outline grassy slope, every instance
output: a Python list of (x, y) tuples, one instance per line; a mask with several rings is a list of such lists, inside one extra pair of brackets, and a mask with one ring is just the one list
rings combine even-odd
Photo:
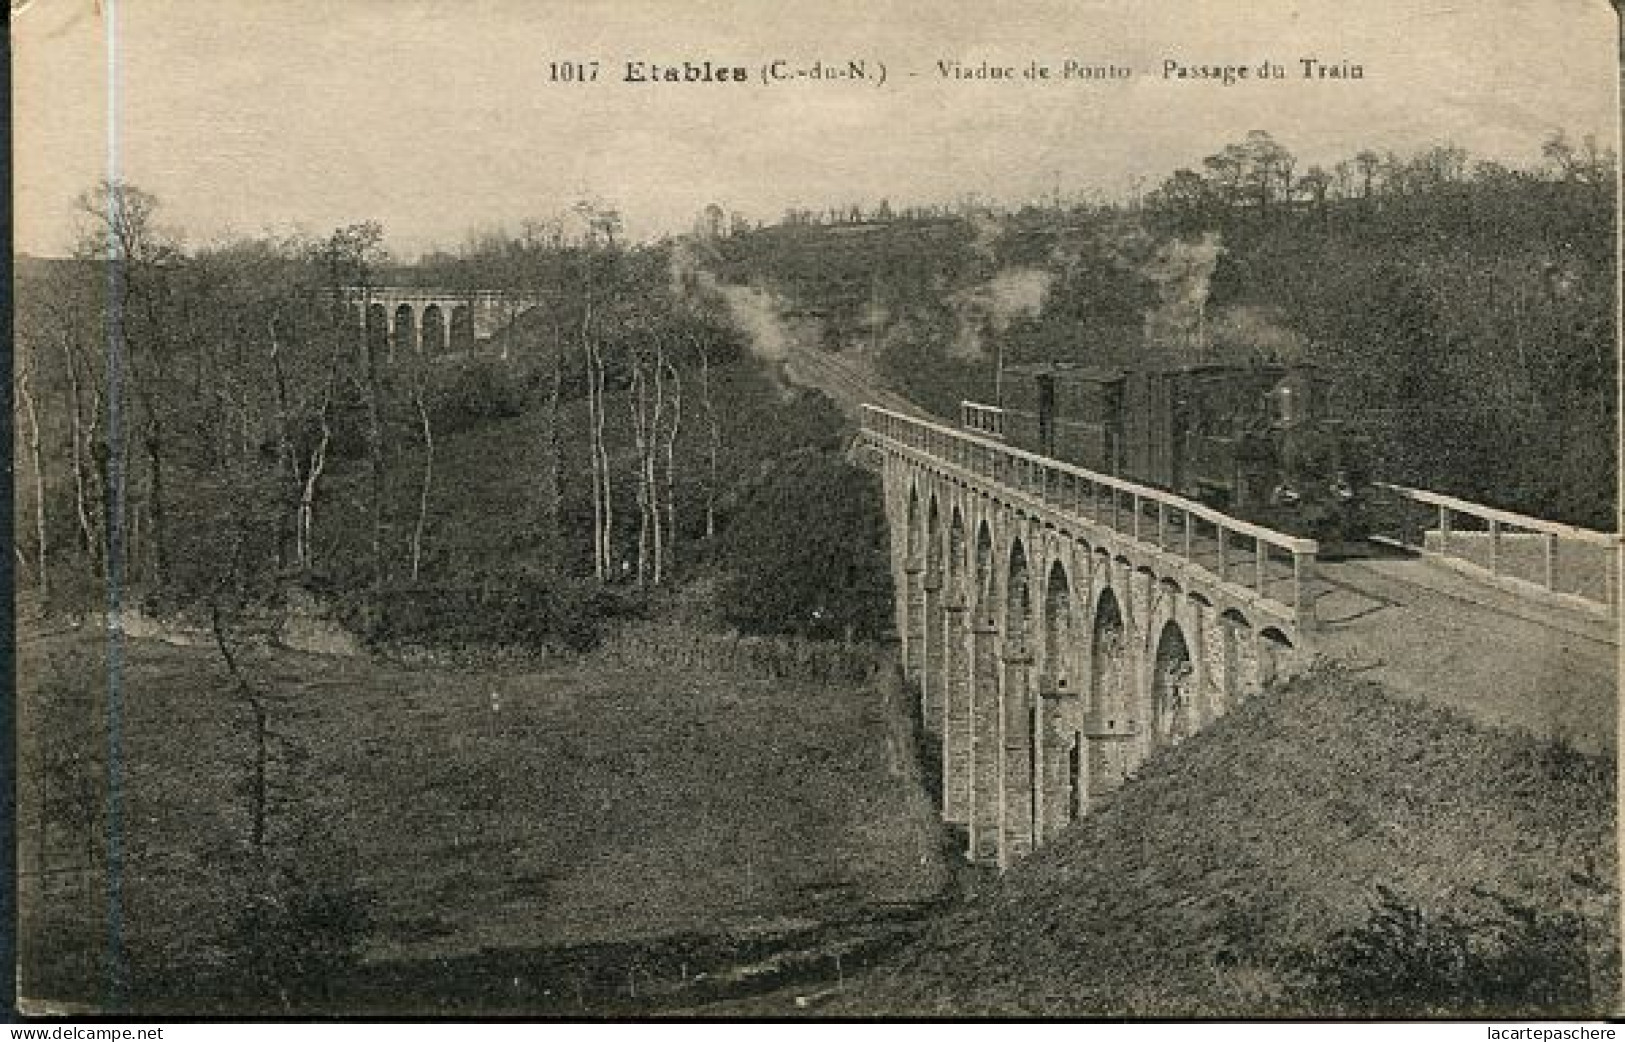
[[(802, 683), (611, 668), (595, 662), (533, 675), (416, 671), (287, 653), (253, 653), (250, 675), (286, 700), (275, 724), (310, 753), (293, 776), (306, 820), (319, 826), (303, 841), (275, 822), (271, 836), (282, 852), (349, 877), (371, 895), (366, 956), (398, 967), (499, 950), (541, 952), (585, 944), (699, 934), (769, 934), (934, 897), (944, 883), (930, 812), (918, 787), (901, 783), (895, 715), (874, 690), (834, 691)], [(225, 925), (241, 907), (247, 817), (238, 787), (245, 776), (247, 713), (229, 697), (224, 671), (211, 650), (131, 641), (124, 671), (125, 823), (124, 932), (136, 970), (136, 991), (161, 1009), (219, 962)], [(94, 981), (104, 923), (99, 872), (78, 889), (64, 880), (46, 914), (25, 884), (23, 937), (38, 965), (70, 966), (75, 949)], [(24, 705), (36, 705), (48, 655), (88, 688), (102, 650), (84, 633), (22, 643)], [(24, 713), (20, 836), (31, 836), (37, 772), (28, 761), (37, 714)], [(389, 1009), (433, 997), (398, 991), (380, 1000)], [(477, 958), (454, 985), (479, 992)], [(453, 986), (426, 970), (414, 987)], [(62, 994), (58, 985), (32, 985), (27, 991)]]
[(1590, 945), (1609, 995), (1610, 954), (1618, 943), (1613, 765), (1472, 726), (1443, 711), (1390, 699), (1370, 687), (1331, 673), (1302, 680), (1253, 701), (1146, 767), (1142, 776), (1053, 843), (937, 923), (925, 938), (851, 987), (829, 1011), (836, 1014), (1192, 1016), (1327, 1013), (1294, 979), (1288, 952), (1323, 950), (1332, 932), (1364, 921), (1381, 883), (1432, 909), (1462, 900), (1477, 885), (1547, 910), (1583, 911), (1594, 929)]

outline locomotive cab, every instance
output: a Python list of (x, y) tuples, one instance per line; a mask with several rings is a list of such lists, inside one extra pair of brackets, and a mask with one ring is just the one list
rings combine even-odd
[(1366, 478), (1363, 445), (1329, 416), (1317, 375), (1303, 365), (1292, 368), (1269, 392), (1276, 483), (1270, 493), (1270, 515), (1281, 525), (1318, 539), (1326, 556), (1344, 555), (1365, 539), (1367, 526), (1364, 506)]

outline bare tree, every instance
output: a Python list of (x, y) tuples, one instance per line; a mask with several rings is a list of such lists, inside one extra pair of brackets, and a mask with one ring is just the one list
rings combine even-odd
[(666, 532), (664, 565), (666, 576), (674, 575), (676, 567), (677, 527), (675, 507), (676, 467), (675, 445), (680, 430), (682, 415), (682, 385), (679, 370), (668, 358), (664, 365), (665, 376), (670, 388), (670, 408), (667, 414), (668, 420), (665, 426), (664, 449), (664, 483)]
[[(101, 328), (91, 328), (89, 323), (98, 320), (103, 309), (99, 301), (91, 298), (82, 271), (57, 269), (32, 289), (18, 289), (18, 342), (26, 335), (35, 338), (36, 363), (48, 385), (43, 392), (55, 407), (45, 411), (51, 416), (66, 412), (68, 456), (78, 554), (83, 557), (85, 570), (94, 578), (102, 576), (102, 532), (105, 468), (97, 464), (98, 451), (105, 450), (98, 438), (104, 400), (96, 366), (89, 356), (101, 339)], [(55, 347), (49, 356), (44, 352), (46, 342)]]
[[(631, 385), (629, 398), (637, 460), (636, 496), (639, 509), (636, 574), (638, 584), (642, 586), (660, 582), (660, 537), (657, 508), (654, 496), (654, 475), (653, 466), (655, 430), (659, 423), (658, 379), (651, 370), (656, 370), (657, 363), (651, 364), (644, 347), (634, 347), (631, 354)], [(655, 384), (655, 390), (651, 394), (651, 383)]]
[[(104, 549), (103, 526), (100, 520), (104, 516), (106, 467), (95, 465), (95, 449), (101, 447), (97, 437), (102, 411), (103, 395), (93, 367), (86, 364), (83, 383), (80, 368), (81, 356), (65, 333), (59, 339), (69, 390), (70, 447), (75, 496), (75, 515), (81, 534), (82, 544), (94, 575), (104, 575)], [(82, 383), (90, 385), (90, 402), (86, 402)]]
[(707, 426), (707, 451), (708, 467), (705, 494), (705, 534), (708, 541), (714, 539), (716, 532), (716, 513), (718, 462), (721, 441), (719, 425), (716, 418), (711, 392), (709, 353), (704, 341), (698, 341), (702, 404)]
[(1355, 168), (1359, 173), (1361, 186), (1361, 200), (1369, 201), (1372, 195), (1374, 183), (1378, 172), (1382, 166), (1382, 159), (1376, 152), (1369, 150), (1363, 150), (1356, 154), (1353, 161)]
[(384, 441), (382, 372), (378, 340), (387, 338), (387, 332), (374, 329), (372, 323), (372, 282), (376, 268), (388, 258), (383, 246), (382, 225), (368, 221), (339, 228), (329, 236), (325, 248), (331, 286), (357, 288), (363, 313), (360, 375), (367, 422), (366, 444), (370, 487), (370, 550), (372, 578), (372, 605), (375, 622), (382, 611), (387, 573), (385, 535), (388, 483)]
[(616, 246), (615, 237), (622, 223), (618, 212), (584, 200), (575, 207), (576, 213), (587, 223), (581, 251), (583, 266), (583, 305), (580, 333), (586, 370), (588, 401), (589, 450), (592, 462), (594, 510), (594, 572), (600, 582), (612, 578), (614, 573), (612, 480), (605, 434), (606, 422), (604, 395), (606, 372), (602, 338), (595, 326), (599, 302), (596, 295), (595, 274), (600, 238), (606, 258), (613, 260)]
[(13, 379), (16, 400), (21, 406), (21, 416), (26, 422), (26, 441), (33, 482), (33, 511), (35, 522), (35, 565), (38, 589), (43, 603), (48, 607), (50, 592), (48, 527), (47, 520), (47, 483), (42, 451), (42, 440), (39, 411), (32, 385), (38, 366), (38, 353), (31, 334), (16, 339), (19, 350), (14, 364)]
[[(289, 481), (294, 538), (294, 563), (299, 573), (308, 575), (315, 563), (314, 540), (316, 500), (325, 471), (333, 435), (331, 412), (339, 377), (339, 360), (346, 343), (348, 331), (335, 319), (327, 341), (327, 357), (314, 402), (308, 402), (293, 394), (291, 375), (284, 361), (284, 349), (278, 320), (274, 316), (267, 321), (267, 334), (276, 400), (277, 437), (284, 470)], [(312, 414), (318, 430), (312, 443), (305, 445), (298, 430)]]
[(562, 227), (558, 221), (547, 223), (527, 221), (523, 227), (518, 247), (522, 267), (514, 289), (542, 293), (551, 301), (547, 311), (552, 333), (548, 388), (545, 407), (544, 462), (539, 492), (542, 503), (544, 529), (549, 550), (555, 552), (560, 544), (562, 528), (562, 444), (559, 421), (564, 385), (567, 341), (556, 297), (552, 291), (552, 281), (544, 269), (543, 258), (550, 252), (558, 252), (562, 247)]
[(638, 331), (638, 343), (630, 351), (631, 381), (629, 401), (637, 460), (637, 499), (640, 509), (637, 575), (639, 585), (657, 585), (672, 578), (677, 540), (675, 501), (677, 459), (676, 444), (682, 420), (682, 383), (679, 369), (668, 346), (672, 333), (663, 314), (646, 317)]
[[(78, 197), (78, 210), (91, 221), (75, 252), (106, 265), (112, 297), (108, 302), (108, 341), (118, 378), (108, 381), (109, 437), (119, 445), (109, 456), (116, 466), (109, 482), (112, 494), (108, 509), (115, 516), (108, 533), (124, 531), (127, 521), (132, 529), (138, 521), (122, 516), (127, 506), (125, 453), (128, 449), (123, 408), (126, 385), (141, 412), (141, 445), (147, 470), (148, 535), (153, 586), (162, 587), (168, 566), (164, 467), (167, 430), (162, 391), (166, 378), (169, 323), (166, 276), (184, 260), (177, 242), (157, 224), (158, 197), (121, 181), (106, 180)], [(113, 551), (123, 558), (138, 541), (133, 530), (127, 542), (115, 537)]]
[(583, 293), (583, 308), (580, 333), (586, 377), (589, 449), (591, 468), (594, 521), (593, 536), (594, 574), (600, 582), (608, 580), (610, 571), (608, 531), (612, 520), (607, 454), (603, 445), (603, 360), (592, 325), (594, 301), (592, 242), (589, 234), (582, 251), (584, 270)]
[(410, 576), (415, 583), (419, 578), (422, 558), (424, 535), (429, 514), (429, 507), (434, 478), (435, 445), (431, 415), (427, 405), (427, 378), (425, 357), (421, 353), (413, 357), (408, 367), (411, 399), (416, 413), (423, 442), (423, 460), (417, 514), (412, 532), (410, 548)]

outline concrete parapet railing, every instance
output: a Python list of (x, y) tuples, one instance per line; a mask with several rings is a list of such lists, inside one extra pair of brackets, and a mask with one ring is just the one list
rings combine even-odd
[(1104, 527), (1175, 556), (1224, 583), (1242, 587), (1304, 625), (1312, 622), (1312, 599), (1306, 596), (1319, 550), (1316, 540), (1286, 534), (1229, 516), (1181, 496), (1027, 452), (981, 434), (959, 430), (866, 404), (863, 408), (864, 435), (913, 452), (1006, 490), (1018, 492), (1060, 512)]
[(994, 438), (1003, 438), (1005, 433), (1004, 424), (1004, 411), (1001, 407), (966, 400), (960, 402), (961, 423), (964, 427), (987, 435)]
[(1519, 514), (1440, 493), (1384, 482), (1372, 483), (1390, 501), (1391, 510), (1377, 524), (1376, 538), (1428, 555), (1490, 579), (1519, 592), (1538, 592), (1566, 599), (1576, 606), (1618, 615), (1618, 535)]
[(533, 305), (543, 303), (544, 299), (541, 295), (495, 290), (469, 290), (453, 288), (373, 286), (345, 286), (337, 290), (341, 299), (354, 302), (370, 299), (376, 302), (435, 302), (445, 300), (471, 301), (486, 303), (521, 303)]

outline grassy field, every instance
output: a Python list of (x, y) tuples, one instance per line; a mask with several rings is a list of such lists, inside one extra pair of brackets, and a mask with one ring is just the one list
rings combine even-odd
[[(1610, 1010), (1619, 981), (1613, 760), (1478, 727), (1447, 711), (1393, 698), (1343, 672), (1321, 671), (1252, 700), (1153, 762), (1088, 817), (1012, 871), (944, 904), (957, 881), (918, 780), (901, 693), (888, 681), (842, 691), (786, 680), (722, 679), (716, 670), (634, 667), (624, 649), (572, 666), (534, 673), (428, 670), (274, 652), (250, 655), (249, 675), (282, 695), (274, 721), (301, 752), (280, 774), (293, 801), (272, 814), (270, 849), (302, 866), (315, 891), (360, 897), (359, 961), (313, 994), (243, 996), (240, 921), (258, 893), (248, 838), (246, 716), (212, 650), (129, 642), (124, 687), (123, 930), (136, 1009), (606, 1014), (1195, 1016), (1594, 1015)], [(37, 829), (43, 799), (63, 821), (62, 791), (41, 792), (41, 759), (97, 746), (99, 645), (82, 632), (22, 641), (19, 820), (25, 994), (98, 1003), (105, 999), (106, 851), (76, 828)]]
[[(926, 935), (815, 1011), (839, 1015), (1279, 1016), (1506, 1013), (1597, 1016), (1612, 1009), (1619, 982), (1613, 761), (1475, 727), (1449, 712), (1395, 700), (1344, 675), (1324, 672), (1261, 696), (1155, 761), (1089, 818), (937, 921)], [(790, 1013), (794, 1003), (745, 1003), (739, 1012)], [(1363, 926), (1382, 927), (1352, 940), (1338, 934)], [(1472, 979), (1475, 964), (1497, 979)]]
[[(271, 773), (287, 803), (273, 806), (268, 848), (334, 893), (361, 896), (360, 966), (327, 988), (315, 1008), (390, 1010), (576, 1011), (612, 1008), (793, 949), (859, 943), (831, 935), (846, 924), (862, 936), (936, 898), (947, 882), (931, 812), (912, 772), (906, 720), (882, 685), (850, 690), (590, 662), (531, 675), (415, 670), (351, 660), (262, 651), (246, 655), (247, 674), (278, 697), (272, 726), (292, 751)], [(129, 641), (123, 671), (122, 927), (135, 1006), (152, 1010), (210, 1008), (234, 988), (233, 930), (255, 895), (245, 783), (250, 771), (249, 716), (212, 649)], [(40, 807), (61, 794), (41, 790), (42, 760), (63, 744), (47, 732), (64, 718), (78, 721), (80, 751), (102, 745), (104, 650), (91, 633), (24, 636), (20, 651), (20, 817), (25, 995), (101, 1002), (106, 930), (105, 847), (80, 840), (105, 828), (105, 818), (40, 834)]]

